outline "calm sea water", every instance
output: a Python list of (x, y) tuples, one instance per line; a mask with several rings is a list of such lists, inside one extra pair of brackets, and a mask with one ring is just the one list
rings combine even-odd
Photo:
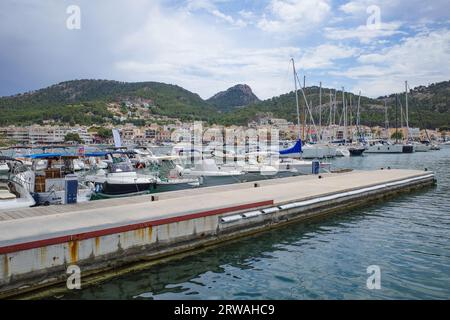
[[(341, 158), (333, 161), (334, 166), (361, 169), (373, 169), (382, 167), (428, 169), (437, 172), (438, 186), (357, 210), (346, 212), (334, 217), (312, 222), (301, 223), (278, 229), (172, 262), (158, 265), (147, 270), (115, 279), (100, 285), (65, 295), (64, 299), (450, 299), (450, 147), (436, 152), (394, 155), (370, 155), (360, 158)], [(378, 265), (381, 269), (381, 290), (368, 290), (366, 284), (368, 275), (365, 270), (371, 265)]]

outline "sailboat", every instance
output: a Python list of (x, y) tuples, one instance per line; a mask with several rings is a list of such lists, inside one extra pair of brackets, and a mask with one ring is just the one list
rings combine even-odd
[[(404, 144), (399, 142), (398, 136), (399, 136), (397, 119), (398, 121), (398, 97), (399, 96), (395, 95), (396, 103), (395, 109), (396, 113), (396, 139), (394, 143), (388, 140), (376, 140), (368, 141), (369, 145), (365, 153), (413, 153), (414, 149), (412, 145)], [(387, 126), (388, 122), (387, 113), (387, 107), (385, 103), (386, 127), (386, 133), (387, 131)]]
[[(297, 120), (299, 132), (297, 141), (292, 147), (285, 150), (279, 151), (281, 159), (286, 157), (290, 158), (319, 159), (334, 157), (336, 156), (336, 148), (332, 146), (319, 144), (303, 144), (304, 137), (302, 137), (301, 128), (300, 114), (299, 105), (298, 90), (299, 90), (297, 85), (298, 81), (298, 75), (296, 71), (294, 59), (291, 59), (293, 68), (295, 89), (295, 93), (297, 113)], [(303, 89), (300, 87), (307, 108), (310, 114), (311, 120), (314, 122), (306, 97)], [(301, 114), (304, 115), (304, 112)]]

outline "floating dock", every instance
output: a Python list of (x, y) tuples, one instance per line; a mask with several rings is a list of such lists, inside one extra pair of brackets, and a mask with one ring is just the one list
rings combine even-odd
[(67, 271), (69, 266), (76, 265), (80, 268), (82, 285), (89, 283), (89, 279), (97, 277), (107, 278), (140, 263), (156, 262), (166, 258), (218, 244), (297, 221), (343, 211), (394, 195), (435, 184), (434, 172), (406, 170), (378, 170), (374, 171), (357, 171), (288, 178), (171, 192), (138, 197), (98, 201), (73, 205), (29, 208), (12, 211), (0, 211), (0, 299), (47, 289), (52, 286), (64, 284), (68, 276)]

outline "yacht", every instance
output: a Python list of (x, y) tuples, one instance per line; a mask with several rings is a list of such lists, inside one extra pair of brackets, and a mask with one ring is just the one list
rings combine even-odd
[(368, 146), (366, 151), (364, 152), (369, 153), (404, 153), (404, 145), (402, 144), (394, 144), (388, 141), (382, 140), (374, 140), (368, 142)]
[(202, 186), (211, 186), (228, 184), (241, 182), (244, 178), (245, 172), (234, 168), (235, 167), (219, 166), (215, 163), (214, 159), (203, 159), (196, 162), (193, 168), (186, 168), (182, 170), (181, 175), (182, 177), (191, 178), (198, 178)]
[(310, 159), (318, 159), (331, 158), (336, 157), (337, 151), (336, 147), (324, 144), (308, 144), (302, 145), (302, 140), (298, 139), (295, 144), (295, 145), (290, 148), (280, 151), (280, 158), (294, 158), (299, 159), (297, 158)]
[(135, 171), (132, 163), (128, 156), (129, 152), (123, 151), (112, 151), (108, 152), (99, 152), (92, 154), (87, 154), (87, 157), (104, 155), (105, 159), (104, 161), (108, 164), (106, 169), (100, 169), (94, 174), (85, 175), (85, 181), (94, 184), (96, 193), (112, 196), (116, 196), (125, 195), (145, 193), (149, 192), (151, 188), (157, 181), (156, 177), (152, 175), (138, 175)]
[(10, 157), (4, 156), (0, 156), (0, 176), (4, 175), (8, 175), (8, 174), (10, 171), (10, 167), (8, 163), (11, 161), (16, 161), (15, 159)]
[(366, 147), (365, 147), (361, 145), (358, 145), (354, 146), (350, 146), (348, 149), (349, 153), (350, 151), (350, 156), (354, 157), (355, 156), (362, 156), (365, 151), (366, 151)]
[(336, 156), (339, 157), (350, 157), (350, 152), (347, 147), (343, 146), (341, 146), (336, 148)]
[(418, 142), (413, 142), (412, 145), (414, 149), (415, 152), (428, 152), (432, 150), (432, 146), (429, 144), (422, 143)]
[[(78, 156), (64, 153), (45, 153), (43, 154), (33, 154), (29, 156), (32, 162), (31, 170), (25, 170), (22, 172), (15, 174), (16, 179), (25, 183), (28, 192), (32, 195), (35, 200), (37, 205), (66, 204), (71, 204), (89, 201), (93, 192), (92, 188), (80, 183), (79, 178), (74, 173), (74, 169), (73, 160), (78, 158)], [(41, 167), (44, 162), (46, 167)]]
[(30, 170), (19, 161), (12, 159), (8, 166), (9, 170), (7, 175), (0, 176), (0, 210), (7, 210), (24, 208), (34, 206), (36, 203), (34, 199), (29, 192), (27, 186), (26, 188), (27, 182), (25, 181), (21, 181), (20, 177), (16, 175), (22, 171), (26, 171)]
[(180, 165), (175, 163), (178, 158), (173, 156), (162, 156), (160, 157), (155, 157), (157, 160), (150, 169), (153, 169), (157, 180), (155, 185), (152, 188), (151, 192), (163, 192), (170, 191), (181, 190), (198, 187), (200, 186), (200, 179), (197, 177), (184, 177), (183, 172), (184, 168)]

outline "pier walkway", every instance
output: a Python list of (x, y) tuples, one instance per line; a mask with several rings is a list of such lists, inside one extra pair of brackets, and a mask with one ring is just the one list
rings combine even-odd
[(434, 173), (412, 170), (378, 170), (323, 174), (316, 176), (303, 176), (205, 188), (201, 188), (136, 197), (97, 201), (73, 205), (30, 208), (0, 212), (0, 297), (20, 287), (32, 288), (63, 281), (66, 277), (65, 268), (71, 264), (81, 265), (88, 272), (97, 272), (142, 259), (156, 259), (162, 255), (169, 255), (252, 233), (280, 224), (345, 209), (393, 194), (418, 188), (435, 183)]

